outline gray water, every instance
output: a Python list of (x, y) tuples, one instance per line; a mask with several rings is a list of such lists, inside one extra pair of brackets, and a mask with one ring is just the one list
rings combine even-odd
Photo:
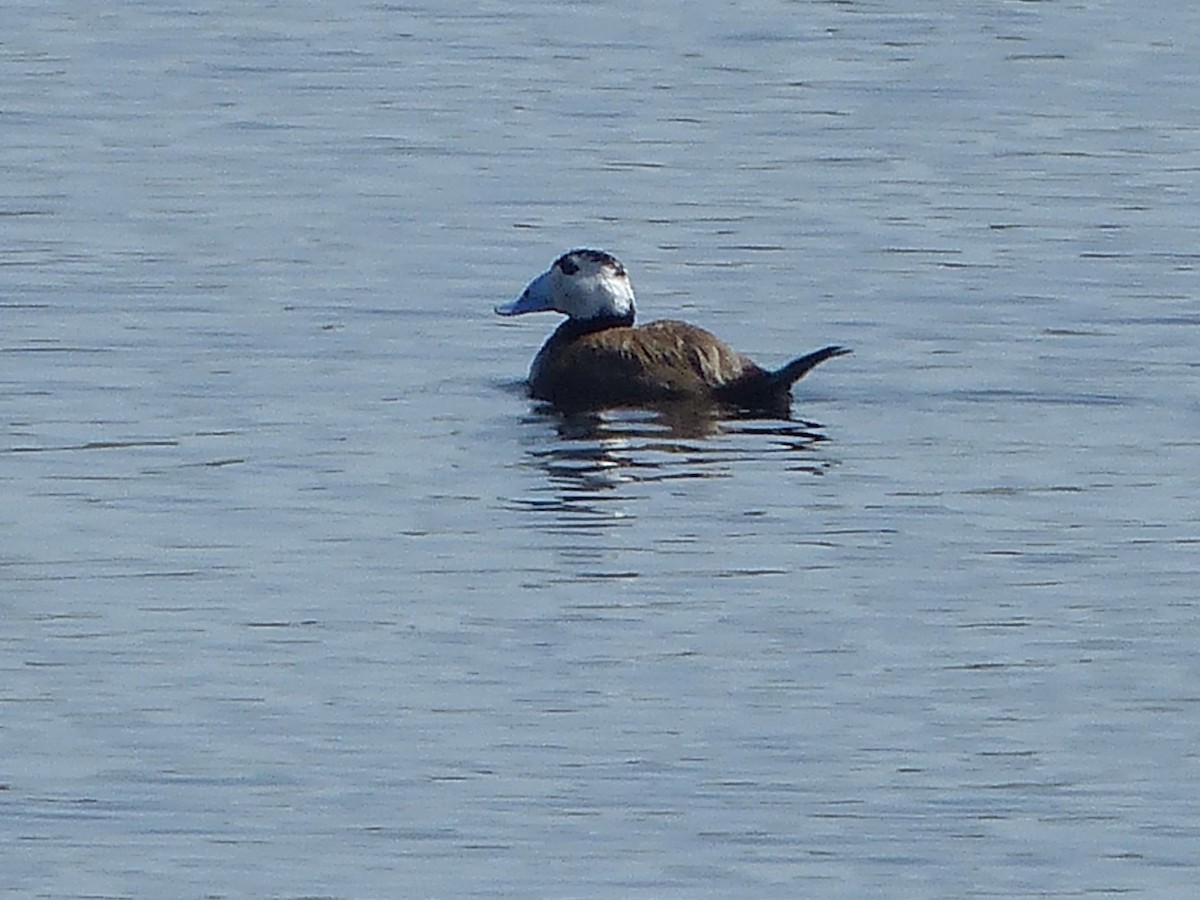
[[(807, 2), (382, 4), (83, 3), (7, 0), (0, 24), (0, 893), (25, 897), (1191, 897), (1200, 878), (1200, 538), (1196, 283), (1200, 150), (1200, 12), (1179, 2)], [(686, 317), (770, 366), (829, 342), (854, 346), (800, 383), (792, 420), (711, 422), (629, 412), (565, 421), (526, 400), (519, 383), (554, 317), (499, 320), (490, 314), (565, 248), (606, 247), (630, 268), (643, 317)]]

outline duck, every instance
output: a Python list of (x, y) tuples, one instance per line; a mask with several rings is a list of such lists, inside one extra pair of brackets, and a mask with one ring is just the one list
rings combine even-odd
[(529, 396), (564, 410), (598, 410), (627, 407), (642, 407), (681, 402), (781, 413), (791, 408), (791, 386), (819, 363), (852, 351), (836, 344), (807, 353), (774, 370), (764, 369), (705, 329), (683, 321), (666, 319), (635, 327), (635, 293), (626, 269), (616, 257), (606, 251), (581, 248), (561, 254), (546, 271), (534, 278), (516, 299), (493, 308), (502, 317), (552, 310), (567, 316), (539, 350), (531, 365), (527, 383)]

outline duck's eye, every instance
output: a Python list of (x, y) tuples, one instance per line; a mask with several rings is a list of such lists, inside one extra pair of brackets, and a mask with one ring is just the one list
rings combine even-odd
[(564, 256), (558, 260), (557, 265), (562, 272), (567, 275), (575, 275), (579, 270), (578, 264), (568, 257)]
[(614, 276), (619, 278), (626, 277), (626, 272), (622, 266), (618, 264), (614, 268)]

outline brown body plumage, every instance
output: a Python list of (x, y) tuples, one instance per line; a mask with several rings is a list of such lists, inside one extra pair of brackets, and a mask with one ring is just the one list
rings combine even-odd
[(790, 389), (795, 380), (821, 361), (850, 351), (830, 346), (800, 359), (785, 368), (786, 374), (767, 371), (702, 328), (681, 321), (663, 320), (639, 327), (616, 326), (580, 333), (571, 321), (562, 324), (544, 345), (532, 364), (529, 381), (531, 396), (565, 408), (595, 408), (642, 405), (663, 402), (706, 402), (748, 408), (777, 410), (791, 402)]

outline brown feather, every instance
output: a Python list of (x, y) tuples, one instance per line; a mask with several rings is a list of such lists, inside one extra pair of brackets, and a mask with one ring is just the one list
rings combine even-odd
[(736, 385), (765, 378), (767, 373), (745, 356), (736, 352), (708, 331), (682, 321), (662, 320), (641, 327), (619, 326), (578, 334), (577, 326), (565, 323), (552, 335), (535, 358), (530, 377), (531, 396), (563, 406), (593, 407), (679, 400), (721, 400), (721, 394)]

